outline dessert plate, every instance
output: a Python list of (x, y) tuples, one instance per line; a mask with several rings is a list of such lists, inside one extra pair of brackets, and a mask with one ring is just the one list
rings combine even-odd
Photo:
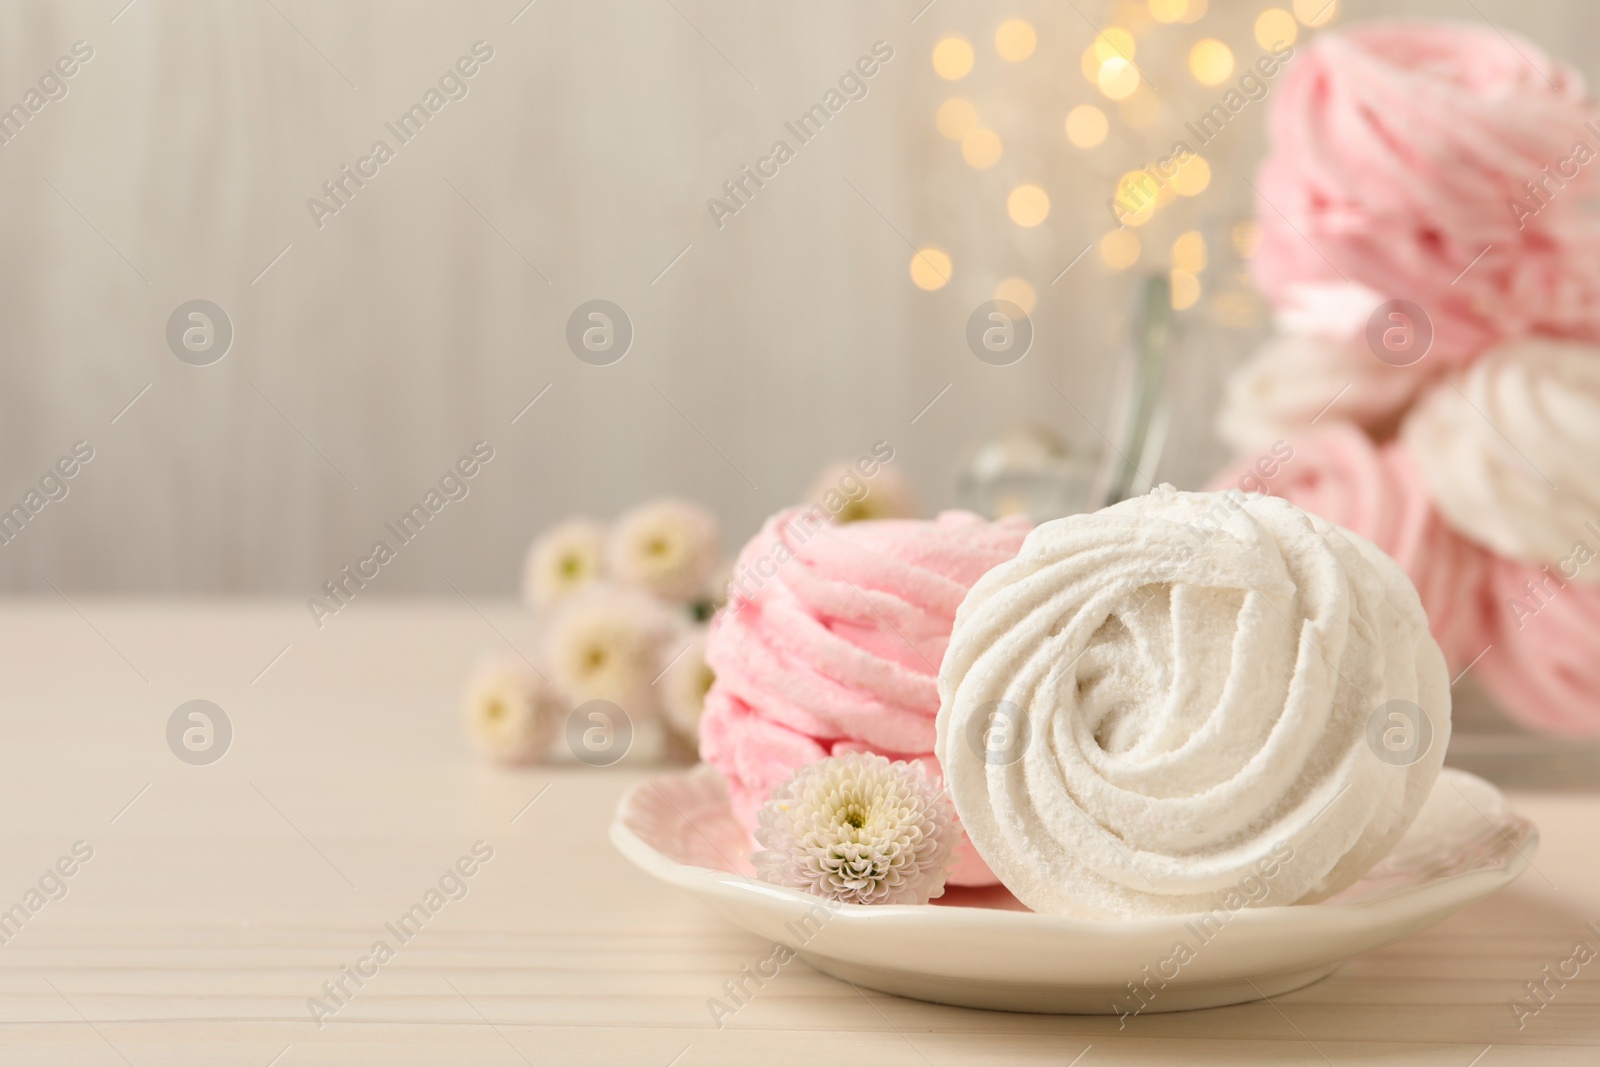
[(651, 778), (632, 788), (620, 802), (609, 833), (615, 846), (644, 872), (704, 899), (735, 924), (763, 938), (783, 943), (814, 969), (867, 988), (942, 1004), (1025, 1012), (1104, 1014), (1154, 1013), (1240, 1003), (1298, 989), (1332, 973), (1345, 959), (1416, 932), (1510, 883), (1526, 869), (1538, 846), (1534, 824), (1514, 813), (1494, 786), (1465, 772), (1444, 769), (1412, 828), (1385, 859), (1355, 885), (1321, 903), (1100, 922), (1031, 912), (1003, 888), (951, 888), (932, 905), (843, 905), (755, 879), (749, 860), (751, 841), (730, 810), (724, 783), (715, 770), (703, 764), (690, 771)]

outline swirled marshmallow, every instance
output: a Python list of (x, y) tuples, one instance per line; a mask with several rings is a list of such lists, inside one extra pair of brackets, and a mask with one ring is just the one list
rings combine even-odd
[[(1545, 338), (1530, 338), (1499, 346), (1459, 376), (1442, 382), (1424, 395), (1402, 425), (1402, 439), (1417, 461), (1441, 512), (1463, 534), (1508, 558), (1536, 566), (1556, 563), (1569, 555), (1575, 542), (1585, 538), (1584, 525), (1600, 517), (1600, 347)], [(1585, 573), (1578, 580), (1594, 582), (1598, 576)]]
[(1594, 338), (1600, 325), (1600, 234), (1592, 210), (1600, 179), (1592, 160), (1597, 107), (1581, 75), (1528, 42), (1481, 24), (1393, 20), (1365, 22), (1320, 35), (1288, 64), (1268, 121), (1271, 149), (1256, 181), (1261, 240), (1251, 265), (1255, 280), (1276, 304), (1302, 283), (1354, 281), (1390, 298), (1416, 302), (1432, 321), (1434, 363), (1461, 365), (1499, 338), (1535, 332)]
[(1459, 670), (1478, 657), (1494, 637), (1487, 587), (1492, 554), (1465, 538), (1440, 516), (1413, 458), (1399, 442), (1376, 446), (1360, 429), (1334, 422), (1320, 431), (1280, 441), (1270, 457), (1240, 463), (1216, 477), (1212, 487), (1267, 492), (1366, 538), (1394, 559), (1414, 584), (1450, 669)]
[[(1399, 839), (1420, 809), (1442, 762), (1450, 721), (1449, 677), (1414, 590), (1399, 567), (1367, 541), (1273, 497), (1178, 492), (1166, 486), (1100, 512), (1048, 522), (1031, 532), (1017, 557), (980, 578), (961, 606), (943, 665), (936, 751), (958, 813), (975, 847), (1004, 884), (1035, 911), (1100, 917), (1199, 912), (1238, 906), (1242, 885), (1252, 906), (1314, 901), (1350, 885)], [(1411, 755), (1374, 747), (1370, 731), (1404, 706), (1418, 709)]]
[[(706, 696), (700, 731), (701, 754), (727, 778), (734, 811), (753, 831), (760, 807), (797, 769), (831, 756), (870, 751), (893, 760), (919, 760), (933, 780), (941, 776), (932, 754), (939, 699), (936, 678), (957, 609), (968, 589), (987, 569), (1014, 556), (1029, 526), (1025, 520), (987, 521), (972, 513), (946, 512), (933, 521), (885, 520), (834, 524), (816, 507), (778, 512), (740, 553), (728, 605), (713, 621), (706, 658), (717, 678)], [(993, 876), (963, 840), (957, 846), (950, 884), (994, 884)]]
[[(1595, 653), (1600, 646), (1600, 586), (1592, 581), (1592, 572), (1600, 567), (1595, 550), (1598, 541), (1592, 536), (1567, 560), (1537, 569), (1498, 558), (1492, 561), (1491, 584), (1496, 624), (1493, 645), (1474, 668), (1476, 677), (1514, 719), (1540, 732), (1590, 739), (1600, 737), (1600, 659)], [(1577, 584), (1580, 577), (1591, 577), (1589, 584)]]

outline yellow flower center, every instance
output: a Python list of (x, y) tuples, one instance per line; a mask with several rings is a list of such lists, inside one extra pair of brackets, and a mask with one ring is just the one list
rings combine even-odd
[(489, 702), (486, 708), (486, 713), (489, 719), (494, 720), (500, 720), (506, 713), (506, 709), (503, 703), (499, 699), (494, 699)]
[(848, 502), (835, 518), (836, 523), (845, 524), (858, 521), (872, 520), (875, 516), (874, 506), (862, 500)]

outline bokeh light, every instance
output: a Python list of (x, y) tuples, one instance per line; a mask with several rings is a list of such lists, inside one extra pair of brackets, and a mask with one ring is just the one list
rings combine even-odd
[(1187, 12), (1189, 5), (1188, 0), (1148, 0), (1148, 7), (1151, 15), (1157, 22), (1170, 23), (1181, 21)]
[(913, 283), (923, 290), (932, 291), (942, 288), (949, 282), (952, 272), (952, 262), (948, 254), (941, 249), (929, 246), (921, 249), (915, 253), (910, 262), (910, 275)]
[(1215, 86), (1226, 80), (1233, 72), (1235, 63), (1233, 54), (1226, 44), (1213, 38), (1199, 40), (1191, 49), (1189, 55), (1189, 70), (1202, 85)]
[(1189, 0), (1186, 9), (1180, 19), (1182, 23), (1190, 24), (1195, 23), (1206, 14), (1208, 7), (1207, 0)]
[(1165, 189), (1157, 186), (1153, 177), (1145, 171), (1137, 170), (1124, 173), (1117, 183), (1112, 195), (1116, 206), (1116, 212), (1121, 221), (1128, 226), (1138, 227), (1149, 221), (1163, 202), (1161, 194)]
[(1102, 62), (1096, 53), (1095, 49), (1092, 45), (1084, 49), (1081, 59), (1081, 70), (1086, 80), (1092, 84), (1097, 84), (1100, 68)]
[(1007, 199), (1007, 212), (1012, 221), (1023, 227), (1033, 227), (1039, 225), (1048, 217), (1050, 205), (1048, 194), (1040, 186), (1032, 184), (1021, 184), (1012, 190)]
[(936, 71), (940, 76), (948, 80), (958, 80), (970, 72), (974, 62), (974, 53), (971, 45), (963, 38), (956, 36), (942, 38), (935, 46), (932, 55), (933, 64)]
[(1004, 279), (997, 285), (993, 295), (994, 300), (1006, 300), (1017, 305), (1026, 313), (1031, 315), (1037, 303), (1037, 294), (1032, 284), (1024, 278), (1012, 276)]
[(1135, 56), (1136, 42), (1132, 34), (1124, 28), (1117, 26), (1110, 26), (1097, 36), (1092, 46), (1095, 57), (1102, 63), (1114, 59), (1132, 60)]
[(1207, 263), (1207, 252), (1204, 237), (1199, 231), (1190, 230), (1180, 235), (1174, 242), (1172, 248), (1172, 263), (1175, 268), (1196, 274), (1204, 270)]
[(962, 154), (965, 161), (976, 169), (983, 170), (994, 166), (1001, 158), (1003, 147), (1001, 140), (993, 130), (978, 128), (970, 132), (962, 141)]
[(1195, 196), (1204, 190), (1209, 184), (1211, 177), (1211, 171), (1208, 163), (1203, 157), (1196, 155), (1179, 165), (1169, 184), (1175, 192), (1184, 196)]
[(1105, 113), (1095, 106), (1085, 104), (1073, 108), (1068, 114), (1065, 124), (1066, 135), (1071, 143), (1080, 148), (1092, 148), (1104, 142), (1109, 132), (1109, 122)]
[(1118, 229), (1108, 233), (1100, 240), (1099, 251), (1103, 262), (1113, 270), (1124, 270), (1138, 263), (1140, 253), (1140, 243), (1138, 237), (1127, 229)]
[(1325, 25), (1335, 17), (1338, 11), (1338, 0), (1293, 0), (1294, 13), (1301, 23), (1313, 28)]
[(936, 125), (942, 136), (955, 141), (961, 141), (978, 126), (978, 114), (975, 106), (965, 99), (951, 98), (940, 105), (936, 115)]
[(1113, 100), (1122, 100), (1132, 95), (1138, 88), (1141, 80), (1138, 72), (1129, 61), (1119, 58), (1114, 58), (1104, 62), (1101, 66), (1097, 78), (1097, 84), (1104, 95)]
[(1030, 23), (1020, 19), (1010, 19), (1000, 25), (995, 36), (995, 46), (1001, 57), (1009, 62), (1020, 62), (1026, 59), (1034, 52), (1037, 42), (1037, 35)]
[(1125, 225), (1133, 227), (1140, 227), (1151, 220), (1160, 204), (1156, 201), (1150, 201), (1138, 209), (1130, 212), (1125, 211), (1120, 216)]
[(1291, 45), (1297, 40), (1299, 27), (1295, 17), (1286, 10), (1279, 8), (1269, 8), (1259, 15), (1254, 26), (1255, 40), (1261, 48), (1270, 50), (1281, 45)]
[(1170, 274), (1171, 306), (1177, 310), (1182, 310), (1195, 306), (1201, 295), (1201, 283), (1194, 273), (1180, 269), (1173, 269)]

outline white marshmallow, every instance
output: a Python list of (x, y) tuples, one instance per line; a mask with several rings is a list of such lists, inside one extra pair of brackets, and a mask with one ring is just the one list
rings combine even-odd
[[(1167, 486), (1099, 512), (1048, 522), (1031, 532), (1018, 556), (980, 578), (960, 607), (942, 669), (936, 752), (960, 817), (979, 853), (1017, 898), (1039, 912), (1108, 917), (1182, 913), (1317, 900), (1348, 886), (1384, 855), (1410, 825), (1438, 774), (1450, 732), (1450, 681), (1416, 593), (1399, 566), (1365, 540), (1274, 498), (1180, 492)], [(1392, 725), (1382, 707), (1395, 699), (1414, 702), (1431, 726), (1431, 743), (1413, 762), (1381, 758), (1369, 743), (1369, 724)], [(1026, 726), (1011, 725), (1013, 750), (983, 736), (997, 701), (1008, 702)]]
[(1459, 376), (1431, 388), (1407, 417), (1401, 432), (1405, 446), (1414, 454), (1442, 513), (1460, 532), (1504, 556), (1537, 566), (1567, 558), (1577, 540), (1588, 538), (1583, 525), (1600, 517), (1600, 348), (1576, 342), (1530, 338), (1500, 345)]

